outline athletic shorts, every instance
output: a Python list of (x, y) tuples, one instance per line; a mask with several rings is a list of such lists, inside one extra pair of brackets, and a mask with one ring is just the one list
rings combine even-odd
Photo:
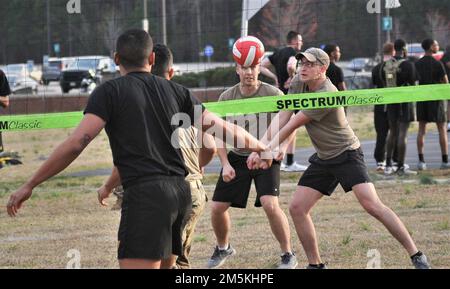
[(445, 101), (441, 100), (436, 101), (417, 102), (416, 106), (417, 114), (417, 121), (422, 122), (444, 123), (447, 122), (447, 119), (445, 107)]
[(192, 202), (189, 184), (181, 177), (157, 176), (138, 183), (125, 188), (122, 206), (120, 226), (118, 236), (119, 243), (118, 252), (118, 259), (139, 259), (158, 260), (170, 258), (172, 254), (177, 255), (182, 255), (182, 233), (191, 209)]
[(327, 160), (322, 160), (315, 154), (310, 157), (309, 161), (311, 164), (307, 169), (299, 180), (298, 185), (308, 187), (316, 190), (327, 196), (331, 195), (340, 183), (345, 192), (351, 191), (353, 186), (363, 183), (369, 183), (371, 182), (364, 159), (364, 155), (360, 147), (358, 150), (349, 150), (334, 158)]
[(279, 196), (280, 180), (280, 162), (274, 161), (271, 167), (266, 170), (249, 170), (246, 163), (247, 157), (238, 155), (232, 152), (228, 153), (228, 159), (231, 165), (235, 169), (236, 177), (228, 183), (223, 181), (222, 170), (220, 174), (213, 197), (213, 201), (231, 203), (231, 207), (244, 208), (246, 207), (249, 194), (251, 187), (252, 180), (254, 180), (257, 194), (254, 206), (257, 207), (261, 207), (260, 197), (266, 195)]

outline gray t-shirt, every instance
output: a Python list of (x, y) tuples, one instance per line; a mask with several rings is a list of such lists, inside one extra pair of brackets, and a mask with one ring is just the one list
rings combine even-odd
[[(262, 138), (270, 125), (271, 122), (276, 115), (276, 113), (261, 113), (257, 114), (251, 114), (243, 116), (238, 116), (231, 118), (227, 118), (227, 120), (240, 126), (244, 128), (251, 134), (258, 139)], [(257, 91), (253, 94), (249, 96), (244, 96), (241, 92), (240, 87), (240, 83), (230, 88), (221, 94), (218, 101), (234, 100), (257, 97), (270, 96), (284, 96), (283, 92), (277, 88), (267, 83), (261, 82), (259, 87)], [(244, 156), (250, 156), (251, 151), (243, 149), (238, 147), (239, 148), (231, 148), (231, 151), (239, 155)]]
[[(319, 158), (323, 160), (331, 159), (338, 156), (347, 150), (357, 150), (360, 146), (360, 142), (351, 127), (350, 127), (343, 107), (331, 108), (307, 110), (300, 111), (313, 120), (305, 125), (307, 132), (311, 139), (312, 143), (316, 150)], [(290, 87), (289, 94), (308, 93), (308, 87), (300, 81), (299, 75), (297, 74), (292, 81)], [(329, 78), (314, 92), (330, 92), (339, 91), (331, 82)]]

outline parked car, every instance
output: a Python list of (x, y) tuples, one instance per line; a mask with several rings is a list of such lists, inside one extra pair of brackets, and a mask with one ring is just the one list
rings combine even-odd
[(48, 85), (51, 81), (59, 81), (62, 71), (66, 70), (75, 59), (71, 57), (65, 57), (63, 58), (50, 58), (48, 62), (48, 65), (44, 65), (42, 69), (42, 82), (44, 85)]
[(117, 77), (120, 75), (113, 60), (109, 57), (103, 56), (85, 56), (83, 57), (76, 57), (66, 70), (62, 71), (60, 78), (60, 85), (63, 93), (68, 93), (72, 89), (81, 87), (82, 80), (91, 77), (93, 73), (97, 84), (100, 84), (104, 82)]
[(377, 63), (374, 59), (368, 58), (353, 58), (349, 63), (346, 68), (349, 70), (356, 72), (369, 71), (371, 71), (373, 67), (375, 67)]
[(3, 71), (7, 74), (11, 75), (28, 76), (30, 75), (30, 71), (28, 71), (28, 69), (27, 64), (20, 63), (18, 64), (9, 64), (4, 67)]
[(347, 90), (369, 89), (374, 87), (372, 81), (372, 76), (371, 72), (355, 72), (350, 70), (344, 69), (344, 81), (346, 84)]
[(38, 90), (38, 82), (28, 76), (19, 75), (11, 74), (5, 74), (9, 84), (12, 93), (15, 94), (37, 94)]

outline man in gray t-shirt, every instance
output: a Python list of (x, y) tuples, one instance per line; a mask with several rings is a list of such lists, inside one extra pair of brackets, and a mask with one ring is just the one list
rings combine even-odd
[[(290, 205), (290, 211), (299, 238), (305, 250), (309, 263), (308, 268), (326, 268), (320, 257), (314, 226), (309, 213), (318, 201), (325, 195), (331, 195), (339, 183), (346, 192), (353, 191), (358, 200), (365, 210), (385, 225), (388, 230), (402, 245), (411, 257), (413, 265), (417, 268), (426, 268), (430, 267), (424, 254), (418, 251), (408, 231), (395, 213), (381, 202), (368, 175), (359, 141), (350, 127), (345, 117), (344, 108), (336, 108), (305, 110), (299, 111), (292, 117), (292, 111), (283, 111), (273, 120), (273, 124), (279, 124), (279, 133), (273, 137), (266, 135), (262, 141), (269, 143), (269, 147), (273, 150), (277, 148), (279, 143), (283, 141), (297, 128), (304, 125), (310, 137), (317, 152), (309, 160), (311, 164), (299, 180), (298, 186)], [(302, 53), (297, 54), (297, 58), (300, 62), (300, 71), (291, 87), (290, 93), (294, 93), (336, 91), (337, 90), (326, 76), (326, 72), (330, 61), (328, 56), (323, 50), (316, 48), (311, 48)], [(265, 162), (260, 162), (257, 156), (253, 154), (249, 157), (248, 164), (249, 168), (254, 165), (266, 167)], [(270, 127), (267, 131), (274, 131)]]

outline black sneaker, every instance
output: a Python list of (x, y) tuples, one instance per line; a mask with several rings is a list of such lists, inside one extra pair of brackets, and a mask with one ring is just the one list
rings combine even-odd
[(230, 246), (229, 244), (228, 249), (224, 250), (221, 250), (216, 246), (212, 255), (207, 264), (207, 268), (212, 269), (217, 268), (223, 265), (227, 258), (235, 254), (236, 253), (235, 249)]
[(419, 255), (421, 256), (415, 256), (411, 258), (412, 262), (413, 266), (414, 264), (415, 269), (431, 269), (431, 267), (428, 262), (427, 257), (423, 254)]
[(326, 265), (327, 264), (320, 263), (322, 264), (314, 265), (310, 264), (305, 268), (308, 269), (328, 269)]

